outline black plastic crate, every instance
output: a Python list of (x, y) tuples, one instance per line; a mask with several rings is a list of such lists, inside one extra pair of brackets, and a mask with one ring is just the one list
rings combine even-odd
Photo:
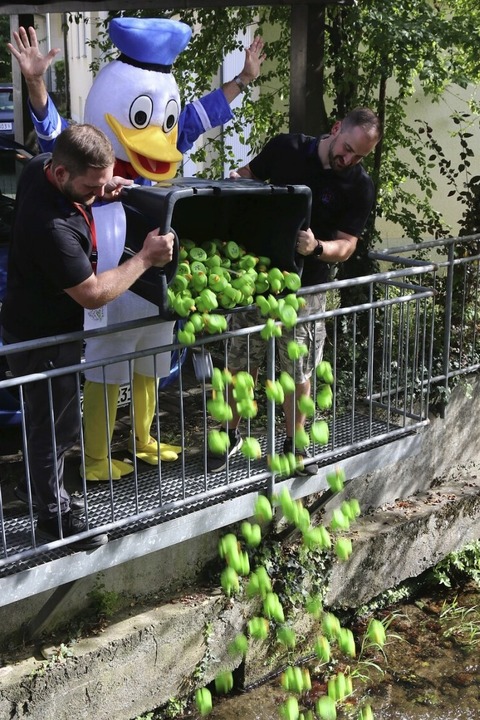
[[(148, 231), (158, 226), (164, 232), (173, 229), (180, 240), (189, 238), (197, 244), (217, 238), (226, 241), (234, 241), (246, 248), (249, 252), (269, 257), (273, 266), (301, 274), (303, 267), (303, 258), (296, 253), (295, 246), (298, 230), (309, 227), (311, 206), (311, 192), (308, 187), (299, 185), (277, 186), (244, 179), (214, 181), (194, 178), (180, 178), (150, 187), (136, 186), (126, 189), (124, 204), (127, 215), (127, 233), (125, 257), (130, 257), (139, 250)], [(158, 305), (160, 313), (168, 315), (166, 293), (168, 285), (174, 278), (178, 264), (178, 247), (173, 261), (163, 269), (151, 267), (132, 288), (137, 294)]]

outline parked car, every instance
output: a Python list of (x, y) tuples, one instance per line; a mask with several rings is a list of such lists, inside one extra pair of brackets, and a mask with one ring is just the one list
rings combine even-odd
[[(13, 86), (9, 84), (0, 83), (0, 133), (8, 139), (13, 140), (15, 135), (14, 130), (14, 115), (13, 92)], [(2, 138), (0, 138), (0, 146), (3, 150)]]
[[(21, 414), (17, 390), (12, 389), (0, 388), (0, 427), (19, 424), (21, 421)], [(8, 249), (6, 242), (0, 242), (0, 307), (5, 293), (6, 281), (6, 272)], [(13, 210), (13, 202), (9, 200), (0, 194), (0, 227), (7, 227)], [(8, 375), (8, 366), (5, 357), (0, 357), (0, 380), (4, 380)], [(2, 345), (0, 333), (0, 347)]]

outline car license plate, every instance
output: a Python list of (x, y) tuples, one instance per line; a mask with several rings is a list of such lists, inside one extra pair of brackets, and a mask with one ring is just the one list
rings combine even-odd
[(0, 131), (12, 131), (13, 129), (13, 123), (9, 122), (0, 122)]

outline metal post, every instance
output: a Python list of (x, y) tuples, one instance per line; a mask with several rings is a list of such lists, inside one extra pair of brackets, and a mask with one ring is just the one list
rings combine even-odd
[[(275, 451), (275, 401), (267, 399), (267, 441), (266, 445), (267, 449), (267, 456), (272, 456)], [(272, 336), (268, 341), (267, 348), (267, 359), (266, 363), (267, 367), (267, 378), (272, 381), (275, 380), (275, 340)], [(273, 472), (269, 478), (268, 494), (272, 496), (274, 492), (275, 480)]]
[(442, 368), (444, 377), (445, 399), (442, 405), (441, 417), (443, 418), (445, 413), (445, 404), (448, 393), (449, 383), (450, 357), (451, 325), (452, 307), (453, 287), (454, 265), (454, 245), (452, 242), (448, 248), (448, 266), (446, 288), (445, 306), (444, 313), (444, 335)]
[(39, 637), (43, 631), (52, 615), (65, 600), (72, 590), (78, 584), (79, 580), (74, 580), (57, 587), (37, 614), (28, 624), (26, 630), (26, 640), (33, 640)]

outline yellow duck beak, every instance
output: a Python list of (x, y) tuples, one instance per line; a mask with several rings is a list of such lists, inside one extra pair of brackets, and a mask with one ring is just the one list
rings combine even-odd
[(176, 127), (168, 136), (157, 126), (153, 126), (143, 129), (134, 129), (126, 128), (122, 125), (111, 115), (107, 113), (105, 117), (115, 135), (126, 151), (129, 161), (139, 176), (155, 181), (173, 178), (176, 174), (178, 165), (183, 157), (176, 147), (178, 133)]

